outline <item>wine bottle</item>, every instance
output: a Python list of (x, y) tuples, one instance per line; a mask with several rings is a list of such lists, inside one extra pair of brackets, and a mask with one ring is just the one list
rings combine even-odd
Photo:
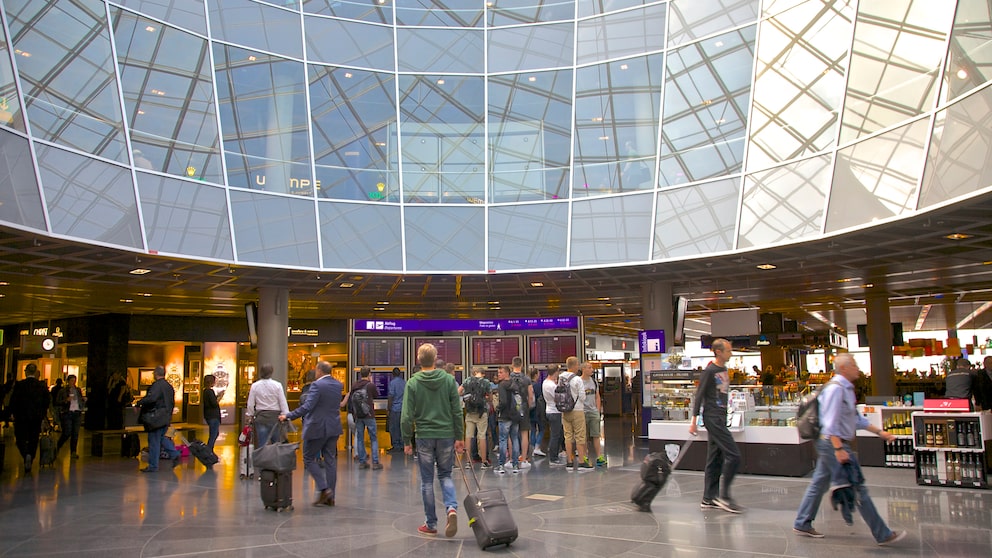
[(925, 446), (934, 446), (935, 442), (934, 425), (930, 423), (925, 423)]
[(966, 447), (966, 443), (965, 424), (967, 423), (961, 422), (956, 422), (957, 447)]
[(968, 447), (976, 447), (975, 435), (974, 430), (974, 424), (970, 420), (967, 424), (966, 443)]

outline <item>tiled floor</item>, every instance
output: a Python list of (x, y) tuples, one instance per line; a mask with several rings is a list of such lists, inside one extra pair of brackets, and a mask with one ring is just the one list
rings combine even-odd
[[(482, 478), (485, 487), (501, 487), (509, 500), (521, 534), (512, 547), (479, 551), (463, 512), (455, 538), (425, 538), (415, 533), (423, 518), (416, 468), (413, 461), (399, 453), (383, 455), (384, 471), (361, 470), (349, 458), (341, 460), (336, 508), (312, 508), (313, 485), (300, 468), (294, 475), (295, 511), (280, 513), (263, 510), (257, 482), (238, 479), (234, 430), (225, 430), (218, 445), (222, 461), (212, 472), (192, 460), (173, 471), (139, 475), (137, 460), (116, 457), (69, 459), (64, 455), (54, 470), (35, 471), (25, 477), (11, 440), (7, 440), (7, 464), (0, 481), (0, 556), (145, 557), (192, 556), (226, 557), (427, 556), (433, 558), (502, 555), (536, 557), (743, 556), (901, 556), (988, 557), (992, 552), (992, 491), (916, 487), (910, 470), (867, 468), (866, 474), (875, 503), (894, 529), (907, 529), (910, 535), (895, 548), (877, 548), (859, 517), (851, 528), (826, 503), (815, 526), (828, 537), (815, 540), (792, 534), (792, 519), (809, 479), (739, 476), (734, 496), (749, 509), (742, 516), (698, 508), (703, 475), (694, 471), (674, 473), (648, 513), (637, 512), (628, 499), (644, 449), (634, 442), (630, 425), (610, 418), (605, 426), (609, 468), (586, 473), (567, 473), (540, 460), (528, 471), (500, 478), (487, 471)], [(455, 473), (460, 502), (466, 493), (459, 472)]]

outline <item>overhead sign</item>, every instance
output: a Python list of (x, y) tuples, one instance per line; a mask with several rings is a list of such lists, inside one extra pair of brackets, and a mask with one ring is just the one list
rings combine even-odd
[(633, 340), (617, 339), (612, 339), (612, 350), (615, 351), (633, 352), (635, 347), (635, 343)]
[(578, 329), (578, 317), (549, 317), (544, 318), (494, 319), (482, 320), (460, 319), (412, 320), (373, 320), (355, 319), (355, 332), (410, 332), (433, 331), (508, 331), (531, 330), (560, 329)]
[(26, 355), (47, 354), (54, 353), (57, 347), (57, 340), (54, 336), (38, 335), (22, 335), (20, 341), (20, 351), (22, 355)]
[(638, 335), (639, 349), (639, 353), (661, 353), (665, 351), (665, 335), (664, 330), (641, 330)]

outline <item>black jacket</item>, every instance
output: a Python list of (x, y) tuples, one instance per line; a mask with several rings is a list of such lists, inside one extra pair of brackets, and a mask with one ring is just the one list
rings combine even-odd
[(221, 418), (221, 413), (217, 395), (213, 388), (205, 388), (202, 393), (203, 409), (203, 416), (205, 420), (213, 419), (220, 420)]
[(40, 422), (47, 414), (51, 401), (50, 395), (47, 386), (36, 378), (29, 377), (15, 383), (11, 392), (9, 411), (15, 421)]
[(175, 393), (173, 387), (163, 378), (158, 378), (149, 388), (145, 396), (135, 404), (144, 411), (150, 411), (155, 408), (166, 408), (170, 414), (174, 411)]

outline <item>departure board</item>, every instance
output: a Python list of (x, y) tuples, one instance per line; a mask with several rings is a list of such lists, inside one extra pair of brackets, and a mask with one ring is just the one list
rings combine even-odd
[(474, 337), (472, 340), (472, 360), (473, 364), (482, 365), (493, 365), (510, 364), (514, 356), (521, 356), (520, 347), (520, 339), (517, 337)]
[(377, 399), (386, 399), (388, 396), (388, 386), (393, 377), (391, 371), (389, 372), (372, 372), (370, 381), (376, 386), (378, 393)]
[(356, 338), (355, 345), (355, 361), (358, 366), (398, 366), (403, 367), (405, 363), (404, 354), (405, 340), (401, 338)]
[(442, 360), (446, 363), (452, 363), (459, 366), (463, 365), (462, 348), (462, 339), (453, 337), (442, 338), (438, 337), (430, 338), (415, 338), (413, 343), (414, 347), (414, 358), (416, 358), (416, 352), (420, 346), (426, 343), (431, 343), (437, 348), (437, 358)]
[(529, 364), (562, 364), (569, 356), (577, 356), (577, 338), (573, 335), (558, 335), (556, 336), (532, 336), (528, 338), (529, 350)]

